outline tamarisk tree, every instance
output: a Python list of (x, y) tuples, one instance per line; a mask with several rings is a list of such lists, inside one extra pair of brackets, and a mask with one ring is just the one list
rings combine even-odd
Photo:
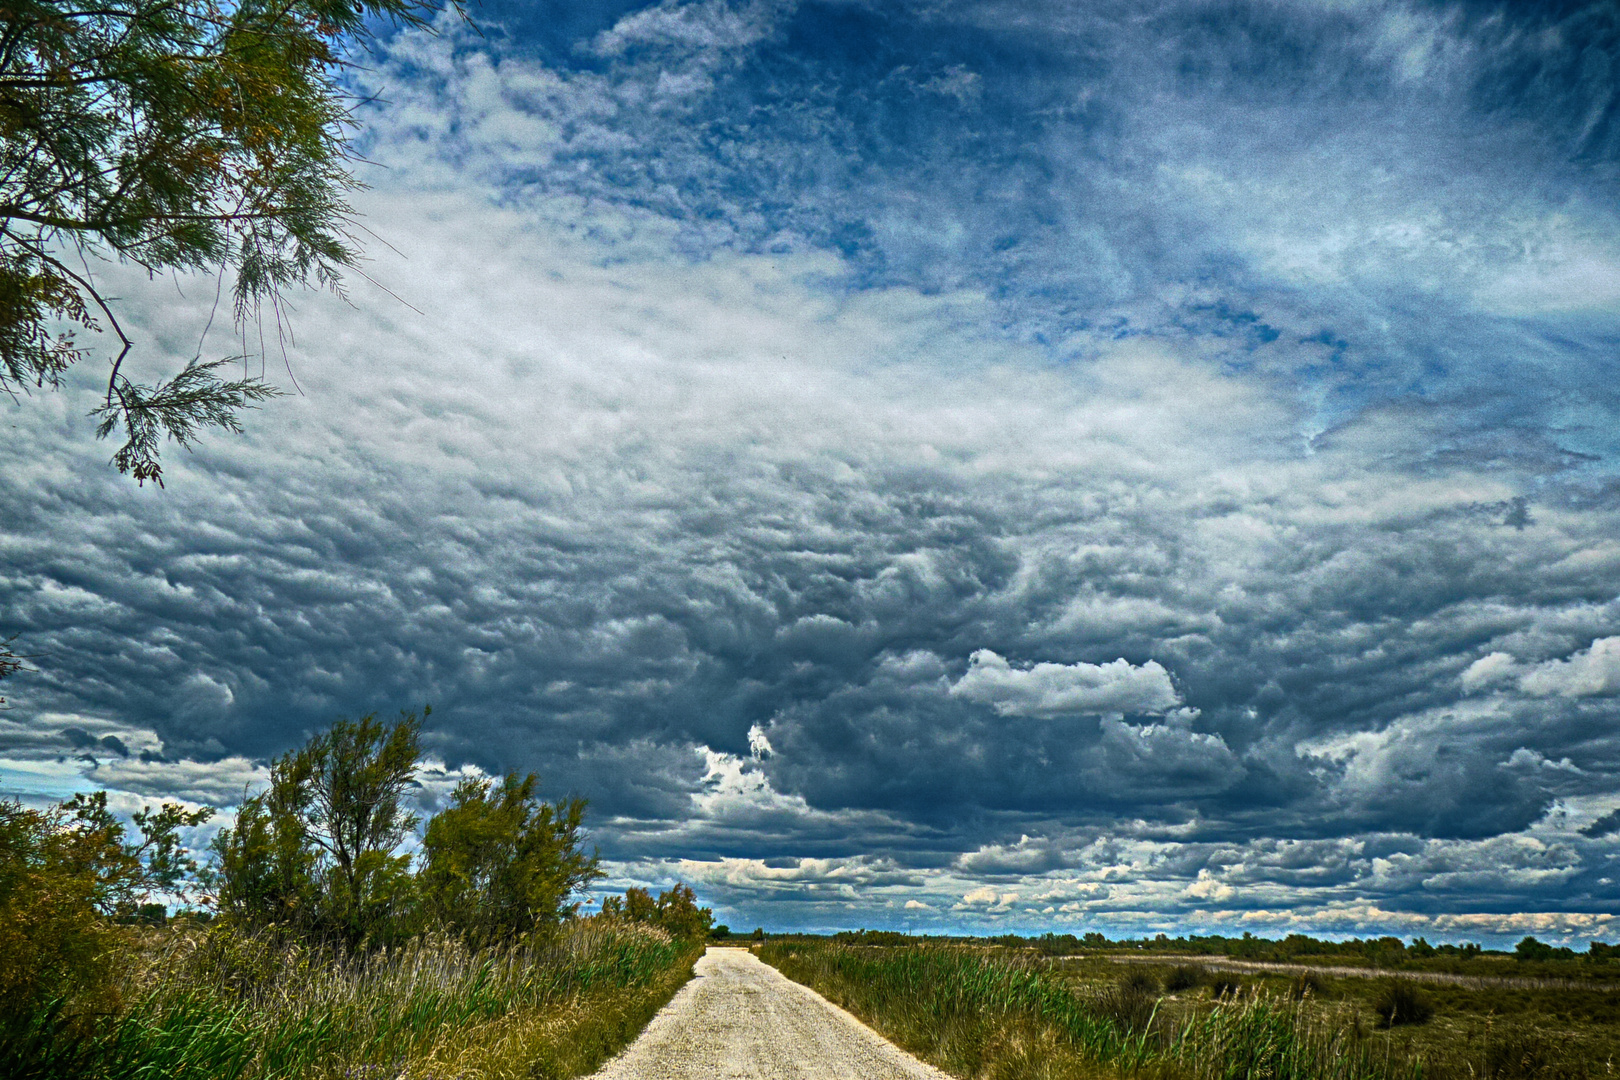
[(440, 925), (455, 929), (476, 945), (512, 939), (551, 925), (578, 907), (570, 899), (592, 881), (602, 876), (596, 855), (585, 852), (581, 832), (585, 801), (577, 798), (553, 805), (541, 801), (536, 794), (538, 779), (531, 773), (521, 778), (513, 772), (497, 785), (489, 780), (469, 779), (458, 784), (450, 804), (430, 820), (422, 843), (426, 860), (418, 880), (431, 918)]
[(216, 904), (225, 921), (252, 929), (274, 925), (297, 935), (354, 949), (397, 943), (425, 929), (442, 929), (480, 947), (550, 930), (576, 912), (580, 890), (602, 875), (583, 835), (584, 800), (542, 802), (534, 775), (464, 780), (426, 825), (419, 869), (401, 848), (420, 822), (406, 805), (421, 794), (417, 780), (423, 710), (386, 725), (372, 716), (339, 721), (271, 764), (269, 787), (243, 800), (233, 827), (221, 831), (214, 841)]
[(420, 749), (421, 718), (409, 711), (389, 726), (368, 715), (357, 721), (341, 720), (272, 764), (269, 788), (243, 801), (235, 826), (216, 836), (220, 913), (248, 925), (277, 924), (345, 945), (386, 944), (412, 932), (414, 899), (408, 859), (398, 848), (418, 822), (403, 803), (413, 785)]
[(110, 330), (113, 345), (96, 434), (122, 438), (112, 464), (141, 481), (163, 482), (159, 451), (166, 436), (187, 447), (203, 427), (239, 431), (239, 412), (279, 392), (261, 379), (224, 377), (225, 360), (194, 359), (171, 377), (148, 385), (132, 381), (123, 370), (132, 345), (92, 267), (119, 260), (147, 270), (215, 271), (234, 277), (234, 312), (239, 324), (271, 315), (280, 331), (284, 291), (297, 284), (342, 289), (342, 271), (357, 259), (347, 195), (358, 186), (350, 170), (348, 98), (340, 82), (350, 48), (367, 35), (367, 19), (382, 17), (421, 26), (429, 9), (425, 0), (107, 0), (93, 4), (62, 0), (7, 0), (0, 8), (0, 389), (15, 397), (31, 388), (57, 388), (69, 368), (89, 355), (77, 332)]

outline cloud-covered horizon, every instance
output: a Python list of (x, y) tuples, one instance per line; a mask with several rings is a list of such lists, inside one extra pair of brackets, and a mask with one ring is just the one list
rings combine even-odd
[[(338, 716), (434, 704), (427, 745), (440, 770), (539, 771), (548, 795), (584, 794), (615, 883), (689, 880), (732, 926), (1384, 932), (1473, 939), (1609, 936), (1620, 887), (1620, 556), (1613, 354), (1620, 332), (1613, 13), (1609, 8), (1397, 3), (1037, 4), (699, 3), (473, 11), (484, 26), (392, 35), (365, 76), (363, 224), (382, 240), (355, 298), (299, 297), (288, 361), (303, 392), (252, 414), (247, 435), (172, 454), (167, 490), (139, 490), (109, 472), (84, 420), (92, 378), (9, 409), (0, 559), (0, 630), (35, 657), (0, 718), (0, 792), (34, 799), (90, 786), (225, 805), (276, 756)], [(213, 281), (153, 281), (107, 266), (150, 364), (195, 354), (214, 303)], [(258, 352), (214, 329), (204, 352)]]

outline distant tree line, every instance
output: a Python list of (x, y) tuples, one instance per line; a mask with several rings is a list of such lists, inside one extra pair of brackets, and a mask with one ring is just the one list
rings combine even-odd
[[(1192, 935), (1172, 937), (1161, 933), (1150, 938), (1110, 939), (1100, 932), (1030, 935), (1005, 934), (984, 938), (914, 935), (895, 931), (862, 929), (835, 933), (832, 939), (842, 944), (892, 947), (942, 941), (987, 942), (1018, 949), (1031, 949), (1047, 955), (1074, 955), (1090, 950), (1127, 950), (1212, 956), (1261, 961), (1288, 962), (1308, 958), (1368, 962), (1378, 966), (1397, 966), (1406, 961), (1436, 958), (1471, 959), (1490, 952), (1477, 943), (1431, 944), (1421, 936), (1408, 943), (1394, 936), (1334, 941), (1294, 933), (1277, 940), (1246, 933), (1239, 937)], [(1510, 954), (1517, 960), (1528, 962), (1576, 960), (1598, 963), (1620, 960), (1620, 945), (1592, 941), (1585, 952), (1553, 946), (1526, 936)]]

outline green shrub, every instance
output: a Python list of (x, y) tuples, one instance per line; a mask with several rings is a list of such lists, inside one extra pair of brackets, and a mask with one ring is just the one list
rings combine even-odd
[(108, 809), (105, 792), (79, 796), (47, 811), (28, 810), (13, 802), (0, 800), (0, 1043), (21, 1040), (33, 1043), (118, 1007), (117, 975), (127, 931), (117, 921), (134, 922), (154, 891), (180, 891), (184, 878), (195, 869), (178, 840), (178, 829), (203, 823), (212, 811), (187, 811), (173, 803), (135, 813), (135, 838)]
[(1434, 1011), (1433, 1003), (1411, 979), (1391, 979), (1385, 983), (1373, 1003), (1373, 1008), (1379, 1017), (1378, 1026), (1384, 1028), (1423, 1024), (1432, 1018)]
[(1097, 1013), (1128, 1033), (1140, 1033), (1148, 1030), (1157, 1011), (1159, 989), (1157, 980), (1146, 970), (1138, 968), (1127, 973), (1097, 996), (1094, 1007)]
[(571, 908), (569, 901), (579, 890), (601, 876), (596, 856), (585, 853), (581, 832), (585, 801), (576, 799), (554, 806), (538, 800), (536, 776), (509, 774), (498, 787), (487, 780), (465, 780), (457, 786), (450, 805), (430, 820), (423, 842), (425, 863), (417, 879), (429, 919), (479, 945), (510, 941), (537, 929), (553, 927)]
[(1308, 998), (1320, 999), (1323, 995), (1324, 989), (1324, 984), (1321, 978), (1314, 972), (1307, 971), (1296, 974), (1290, 983), (1289, 994), (1293, 1001), (1302, 1001)]
[(397, 947), (430, 928), (456, 933), (474, 947), (510, 942), (534, 931), (552, 929), (575, 909), (572, 897), (601, 874), (581, 835), (585, 801), (575, 799), (553, 806), (536, 797), (537, 777), (511, 774), (498, 783), (472, 778), (457, 786), (449, 805), (429, 819), (423, 841), (423, 863), (416, 874), (399, 848), (418, 822), (403, 806), (419, 764), (421, 718), (404, 712), (397, 723), (385, 726), (371, 714), (357, 721), (343, 720), (272, 763), (269, 787), (244, 801), (233, 828), (221, 831), (215, 842), (218, 911), (227, 922), (255, 932), (274, 926), (308, 940), (354, 950)]
[(682, 883), (677, 883), (654, 899), (649, 891), (636, 887), (629, 888), (623, 897), (604, 897), (601, 914), (609, 918), (655, 926), (681, 940), (700, 941), (707, 937), (713, 924), (712, 909), (698, 907), (693, 889)]
[(371, 714), (358, 721), (339, 720), (304, 746), (273, 761), (268, 789), (243, 801), (234, 828), (221, 830), (215, 841), (219, 913), (229, 921), (252, 930), (274, 925), (351, 949), (400, 944), (421, 927), (414, 917), (415, 896), (408, 858), (397, 851), (418, 821), (402, 805), (420, 759), (420, 718), (404, 712), (397, 724), (383, 725)]
[(1164, 988), (1166, 992), (1175, 993), (1195, 989), (1203, 985), (1209, 978), (1209, 971), (1200, 965), (1182, 964), (1171, 968), (1165, 977)]

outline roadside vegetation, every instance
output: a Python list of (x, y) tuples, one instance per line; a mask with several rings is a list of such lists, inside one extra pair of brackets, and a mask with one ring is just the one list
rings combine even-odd
[[(1431, 944), (1421, 936), (1407, 942), (1392, 936), (1332, 941), (1295, 933), (1275, 940), (1246, 933), (1240, 937), (1188, 935), (1174, 938), (1161, 933), (1150, 938), (1113, 940), (1093, 931), (1082, 935), (1050, 933), (1038, 936), (1005, 935), (983, 940), (1012, 949), (1027, 950), (1048, 956), (1094, 955), (1100, 953), (1143, 957), (1192, 957), (1272, 964), (1356, 967), (1381, 971), (1422, 972), (1484, 978), (1571, 980), (1606, 980), (1620, 983), (1620, 945), (1593, 941), (1583, 951), (1553, 946), (1527, 935), (1510, 951), (1487, 949), (1475, 942)], [(857, 930), (856, 937), (871, 938), (874, 932)]]
[(775, 937), (759, 950), (762, 959), (856, 1014), (898, 1044), (955, 1076), (976, 1079), (1122, 1076), (1172, 1080), (1393, 1080), (1424, 1077), (1433, 1080), (1582, 1080), (1613, 1076), (1620, 1063), (1620, 995), (1602, 986), (1529, 989), (1420, 984), (1400, 977), (1335, 978), (1314, 972), (1239, 975), (1183, 960), (1123, 963), (1104, 953), (1058, 962), (1033, 950), (979, 942), (922, 942), (905, 936), (867, 933), (836, 940)]
[[(419, 756), (420, 719), (407, 713), (395, 724), (341, 721), (273, 764), (268, 788), (246, 799), (231, 828), (219, 831), (208, 866), (189, 858), (181, 836), (211, 814), (170, 804), (137, 812), (128, 828), (99, 792), (42, 811), (0, 802), (0, 1076), (41, 1080), (351, 1078), (563, 1078), (590, 1072), (625, 1044), (690, 975), (713, 920), (688, 887), (678, 885), (657, 897), (637, 888), (588, 917), (579, 912), (581, 891), (601, 875), (582, 838), (583, 802), (543, 803), (533, 775), (463, 782), (423, 829), (417, 855), (401, 850), (422, 823), (406, 810)], [(185, 910), (170, 919), (164, 901), (179, 898)]]

